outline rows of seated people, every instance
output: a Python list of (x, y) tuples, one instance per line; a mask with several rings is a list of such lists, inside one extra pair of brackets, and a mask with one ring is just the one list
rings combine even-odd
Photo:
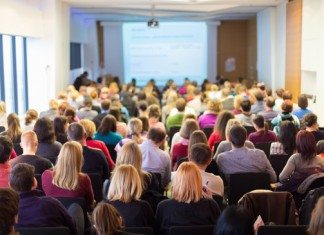
[[(49, 102), (49, 110), (38, 113), (35, 109), (29, 109), (21, 119), (15, 112), (7, 115), (4, 102), (0, 102), (0, 201), (0, 234), (15, 234), (15, 229), (22, 234), (32, 228), (56, 227), (67, 227), (70, 234), (127, 234), (131, 233), (150, 234), (254, 234), (259, 228), (262, 235), (263, 224), (287, 225), (295, 226), (306, 234), (306, 229), (312, 234), (320, 234), (323, 224), (324, 164), (324, 132), (320, 132), (316, 114), (307, 109), (308, 101), (305, 95), (298, 96), (298, 105), (293, 103), (291, 93), (282, 89), (276, 90), (276, 98), (271, 97), (272, 92), (262, 84), (256, 84), (249, 89), (240, 83), (221, 82), (216, 85), (205, 80), (201, 87), (188, 80), (179, 88), (170, 80), (161, 92), (152, 79), (143, 89), (136, 88), (136, 81), (120, 86), (117, 81), (107, 78), (98, 83), (90, 82), (84, 78), (84, 84), (71, 85), (56, 98)], [(186, 230), (182, 226), (189, 226), (191, 233)], [(149, 228), (146, 232), (137, 229)]]

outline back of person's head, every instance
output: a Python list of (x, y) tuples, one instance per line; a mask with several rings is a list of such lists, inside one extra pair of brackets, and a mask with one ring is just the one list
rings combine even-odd
[(165, 131), (160, 128), (157, 128), (153, 127), (155, 128), (150, 128), (147, 135), (147, 138), (151, 140), (156, 143), (160, 143), (165, 139), (166, 135)]
[(75, 122), (74, 121), (76, 114), (75, 109), (71, 107), (69, 107), (67, 108), (66, 109), (64, 113), (64, 116), (67, 117), (69, 123)]
[(109, 110), (109, 111), (108, 113), (114, 117), (115, 117), (116, 121), (121, 121), (121, 112), (120, 108), (116, 106), (112, 106)]
[(226, 138), (224, 137), (226, 136), (225, 131), (227, 123), (230, 119), (234, 119), (234, 115), (231, 112), (227, 111), (222, 111), (218, 116), (215, 124), (214, 131), (218, 131), (221, 135), (222, 138)]
[(83, 103), (84, 107), (92, 107), (92, 98), (89, 96), (88, 95), (84, 96), (84, 98)]
[(118, 232), (122, 232), (123, 228), (123, 221), (122, 217), (118, 211), (115, 207), (108, 203), (102, 202), (100, 202), (93, 211), (92, 216), (93, 221), (95, 229), (98, 235), (113, 235), (117, 233)]
[(138, 171), (139, 172), (141, 172), (142, 164), (142, 154), (140, 149), (137, 143), (133, 141), (130, 141), (128, 142), (122, 146), (121, 150), (118, 152), (118, 156), (116, 160), (116, 165), (129, 164), (135, 167)]
[(215, 227), (214, 234), (215, 235), (253, 235), (254, 233), (253, 224), (254, 222), (252, 217), (250, 216), (248, 211), (242, 207), (234, 206), (228, 206), (222, 213), (219, 218)]
[(149, 129), (149, 125), (148, 118), (145, 116), (139, 116), (140, 121), (141, 119), (142, 125), (142, 130), (143, 132), (147, 132)]
[(110, 132), (116, 132), (117, 128), (117, 121), (115, 117), (109, 114), (103, 118), (99, 127), (98, 128), (98, 133), (105, 135), (109, 133)]
[(135, 167), (129, 164), (126, 165), (122, 164), (115, 168), (112, 176), (110, 185), (107, 197), (109, 201), (114, 201), (118, 200), (125, 203), (129, 203), (133, 200), (139, 200), (142, 194), (142, 183), (138, 172)]
[(197, 143), (193, 145), (192, 145), (189, 152), (189, 160), (197, 164), (198, 165), (204, 166), (209, 164), (212, 159), (212, 154), (211, 150), (207, 144), (203, 143)]
[(54, 126), (55, 134), (64, 133), (66, 132), (67, 120), (68, 119), (64, 116), (58, 116), (60, 117), (55, 117), (53, 121)]
[(0, 164), (6, 163), (8, 161), (12, 151), (13, 145), (13, 143), (9, 137), (5, 136), (0, 136)]
[(264, 128), (265, 126), (265, 121), (263, 116), (261, 115), (256, 115), (252, 120), (255, 126), (259, 128)]
[(85, 133), (84, 127), (81, 124), (77, 123), (74, 123), (70, 124), (67, 131), (68, 139), (71, 140), (76, 141), (80, 141), (84, 139)]
[(128, 123), (129, 134), (132, 135), (140, 135), (142, 133), (143, 129), (142, 121), (138, 118), (131, 118)]
[(179, 167), (176, 172), (176, 174), (173, 181), (172, 194), (173, 199), (179, 202), (189, 203), (196, 202), (200, 201), (202, 197), (202, 180), (200, 172), (198, 167), (194, 163), (190, 162), (183, 162)]
[(197, 120), (197, 116), (195, 114), (189, 113), (187, 114), (185, 114), (183, 118), (182, 123), (186, 122), (184, 121), (188, 119), (192, 119)]
[(230, 128), (231, 130), (232, 126), (237, 125), (241, 125), (241, 122), (238, 120), (234, 118), (233, 119), (229, 119), (226, 125), (225, 132), (225, 133), (226, 140), (229, 140), (230, 132)]
[(302, 122), (306, 127), (314, 127), (312, 126), (317, 125), (317, 119), (318, 119), (316, 114), (312, 113), (309, 113), (307, 114), (303, 117)]
[(25, 115), (25, 125), (29, 125), (32, 121), (37, 119), (38, 117), (38, 112), (34, 109), (31, 109), (27, 110), (27, 111)]
[(247, 132), (245, 128), (243, 126), (235, 124), (235, 125), (232, 126), (229, 131), (229, 139), (233, 146), (239, 148), (239, 147), (243, 147), (245, 143), (247, 136)]
[(51, 99), (49, 102), (49, 109), (52, 109), (57, 110), (58, 108), (58, 103), (55, 99)]
[(192, 119), (187, 119), (182, 125), (180, 131), (180, 136), (185, 139), (189, 139), (192, 132), (200, 129), (199, 128), (197, 121)]
[(214, 113), (218, 113), (222, 110), (223, 106), (222, 108), (222, 102), (219, 100), (209, 100), (207, 104), (207, 110), (208, 110)]
[(17, 220), (18, 215), (19, 197), (17, 193), (11, 189), (0, 189), (0, 234), (3, 235), (7, 235), (11, 234), (14, 230), (14, 226)]
[(158, 105), (154, 104), (153, 104), (149, 106), (148, 109), (148, 117), (150, 118), (154, 118), (159, 119), (161, 115), (160, 108)]
[(6, 113), (6, 107), (5, 102), (4, 102), (0, 100), (0, 114), (5, 113)]
[(101, 101), (101, 109), (104, 111), (108, 111), (110, 107), (110, 101), (107, 99), (105, 99)]
[(8, 115), (7, 120), (8, 130), (7, 128), (6, 134), (10, 139), (14, 141), (15, 140), (18, 138), (21, 133), (21, 129), (20, 122), (18, 115), (16, 113), (12, 113)]
[(308, 231), (309, 233), (309, 235), (321, 235), (323, 234), (324, 222), (324, 212), (323, 214), (324, 208), (324, 196), (323, 196), (319, 198), (314, 209), (312, 213)]
[(9, 176), (9, 181), (10, 187), (16, 191), (18, 193), (31, 191), (33, 187), (36, 180), (34, 177), (34, 167), (28, 164), (24, 163), (17, 163), (11, 170)]
[(148, 106), (147, 102), (144, 100), (140, 100), (142, 101), (139, 101), (138, 105), (138, 109), (144, 112), (147, 110)]
[(296, 145), (298, 153), (300, 153), (303, 160), (309, 160), (314, 157), (316, 156), (316, 141), (314, 136), (312, 133), (305, 130), (302, 130), (298, 132), (296, 136)]
[(79, 121), (79, 125), (80, 124), (83, 126), (84, 130), (87, 135), (87, 137), (91, 138), (93, 137), (95, 132), (96, 132), (96, 127), (94, 122), (88, 119), (83, 119)]
[(316, 150), (317, 154), (324, 154), (324, 140), (319, 140), (316, 145)]
[(83, 163), (82, 146), (78, 142), (74, 141), (70, 141), (65, 143), (62, 147), (58, 156), (56, 164), (54, 168), (53, 184), (61, 188), (70, 190), (74, 190), (78, 188), (79, 184), (79, 180), (78, 180), (81, 170)]
[(205, 134), (202, 130), (197, 130), (193, 132), (192, 133), (190, 136), (188, 147), (188, 152), (190, 152), (191, 146), (193, 146), (195, 144), (199, 143), (208, 144), (207, 138)]
[(293, 110), (293, 102), (291, 100), (287, 99), (281, 104), (281, 106), (282, 112), (285, 113), (291, 113)]
[(308, 106), (308, 99), (306, 95), (305, 94), (301, 94), (298, 98), (298, 106), (302, 109), (306, 109)]
[(272, 108), (274, 107), (275, 103), (275, 99), (273, 97), (269, 96), (265, 99), (265, 103), (267, 107)]
[(275, 91), (277, 96), (277, 97), (282, 98), (283, 98), (283, 94), (285, 90), (282, 88), (280, 88)]
[(22, 133), (21, 138), (21, 142), (20, 144), (23, 149), (26, 148), (32, 148), (36, 149), (38, 145), (38, 141), (36, 133), (33, 131), (26, 131)]
[(251, 102), (248, 100), (243, 100), (240, 105), (243, 112), (250, 112), (251, 108)]
[(291, 92), (289, 90), (285, 90), (282, 95), (283, 100), (292, 100), (293, 96)]
[(293, 122), (287, 121), (282, 121), (280, 125), (280, 130), (278, 138), (279, 142), (282, 143), (284, 150), (287, 153), (285, 154), (291, 155), (294, 151), (296, 147), (296, 138), (297, 130)]
[(54, 143), (55, 139), (55, 132), (53, 123), (49, 118), (45, 117), (44, 117), (37, 120), (34, 126), (34, 132), (36, 133), (39, 143)]
[(262, 91), (261, 90), (257, 90), (254, 95), (255, 95), (256, 100), (259, 101), (263, 101), (264, 99), (264, 95)]
[(184, 112), (186, 106), (186, 102), (184, 98), (178, 98), (176, 102), (176, 107), (179, 112)]

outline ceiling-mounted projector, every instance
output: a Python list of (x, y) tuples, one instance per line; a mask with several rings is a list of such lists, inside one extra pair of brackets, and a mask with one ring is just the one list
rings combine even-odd
[(156, 28), (159, 27), (159, 21), (157, 19), (154, 18), (150, 19), (147, 23), (148, 27), (152, 28)]

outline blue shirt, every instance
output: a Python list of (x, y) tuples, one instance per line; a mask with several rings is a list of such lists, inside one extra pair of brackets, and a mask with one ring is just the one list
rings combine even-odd
[(310, 110), (306, 108), (307, 109), (302, 109), (300, 108), (294, 111), (293, 112), (294, 115), (298, 117), (299, 121), (300, 120), (307, 114), (312, 112)]
[(117, 145), (119, 141), (123, 140), (122, 139), (122, 136), (115, 132), (111, 132), (111, 131), (104, 135), (103, 135), (97, 132), (94, 135), (94, 139), (97, 140), (103, 141), (106, 145)]

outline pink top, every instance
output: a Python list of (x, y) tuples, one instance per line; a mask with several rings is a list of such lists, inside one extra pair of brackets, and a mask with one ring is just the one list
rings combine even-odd
[(189, 140), (185, 139), (182, 138), (181, 141), (173, 146), (171, 155), (172, 161), (172, 167), (176, 167), (175, 166), (178, 160), (184, 157), (187, 157), (188, 155), (188, 148)]
[(52, 181), (53, 181), (53, 171), (51, 170), (45, 170), (43, 174), (42, 175), (42, 186), (43, 190), (46, 195), (46, 196), (57, 197), (81, 197), (85, 198), (87, 206), (89, 208), (93, 205), (94, 199), (93, 189), (92, 188), (91, 181), (88, 175), (81, 173), (79, 175), (79, 187), (75, 190), (70, 190), (61, 188), (54, 185)]
[(0, 164), (0, 188), (9, 188), (8, 179), (11, 168), (9, 163), (7, 162), (3, 164)]
[(86, 141), (88, 147), (95, 148), (101, 150), (103, 152), (107, 159), (110, 170), (114, 169), (115, 165), (114, 161), (112, 160), (111, 156), (107, 147), (104, 143), (104, 142), (98, 140), (88, 139)]

